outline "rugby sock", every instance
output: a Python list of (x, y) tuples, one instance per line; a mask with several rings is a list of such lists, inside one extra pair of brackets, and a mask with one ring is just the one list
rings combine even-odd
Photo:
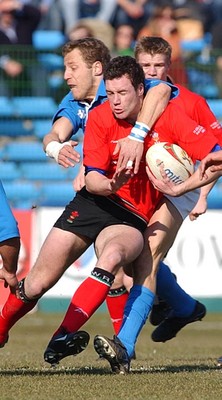
[(75, 332), (79, 330), (82, 326), (91, 316), (99, 306), (103, 303), (114, 280), (114, 275), (102, 269), (96, 267), (92, 272), (90, 277), (86, 278), (76, 291), (73, 296), (70, 304), (62, 323), (58, 329), (53, 336), (54, 336), (61, 332)]
[(106, 298), (106, 303), (107, 307), (113, 326), (116, 335), (119, 331), (122, 324), (124, 312), (124, 308), (126, 304), (129, 295), (125, 287), (123, 285), (122, 287), (115, 289), (110, 289)]
[(150, 311), (152, 307), (155, 296), (155, 294), (145, 287), (140, 285), (134, 285), (131, 289), (127, 303), (124, 310), (124, 319), (120, 331), (117, 336), (126, 348), (128, 354), (130, 358), (133, 356), (134, 352), (135, 345), (139, 334), (148, 317)]
[(24, 302), (23, 300), (17, 298), (14, 294), (10, 293), (8, 298), (1, 311), (0, 320), (0, 343), (3, 341), (5, 337), (7, 337), (9, 329), (21, 318), (30, 311), (34, 308), (38, 300), (32, 300), (28, 302)]
[(159, 268), (157, 276), (157, 295), (163, 299), (172, 307), (173, 311), (171, 315), (178, 317), (186, 317), (192, 314), (196, 305), (196, 300), (194, 299), (182, 289), (172, 274), (170, 269), (164, 262), (160, 262)]

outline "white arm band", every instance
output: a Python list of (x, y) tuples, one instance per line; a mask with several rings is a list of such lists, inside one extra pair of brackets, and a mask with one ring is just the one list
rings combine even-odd
[(138, 141), (143, 143), (150, 130), (150, 128), (144, 123), (136, 121), (136, 122), (129, 135), (128, 138), (132, 140)]
[(71, 145), (71, 143), (67, 141), (68, 142), (60, 143), (56, 141), (51, 141), (46, 147), (45, 151), (47, 155), (48, 156), (55, 159), (58, 164), (58, 158), (60, 150), (66, 145), (72, 146)]

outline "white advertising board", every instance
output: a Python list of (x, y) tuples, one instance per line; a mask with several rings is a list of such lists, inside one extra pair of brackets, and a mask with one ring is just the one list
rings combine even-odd
[[(214, 210), (209, 210), (206, 214), (199, 217), (198, 220), (192, 222), (187, 218), (184, 222), (178, 234), (174, 244), (167, 256), (165, 261), (176, 275), (180, 285), (193, 296), (202, 297), (222, 297), (222, 211)], [(60, 280), (51, 290), (46, 293), (44, 297), (70, 297), (85, 277), (88, 276), (95, 265), (96, 259), (92, 245), (83, 256), (73, 265), (72, 264)], [(35, 256), (36, 256), (46, 236), (59, 215), (60, 215), (63, 209), (45, 208), (37, 210), (36, 221), (37, 226), (35, 238), (36, 246)]]
[(222, 211), (218, 210), (208, 210), (207, 213), (201, 216), (195, 221), (191, 221), (187, 218), (180, 229), (173, 246), (169, 252), (165, 260), (171, 268), (172, 271), (177, 275), (178, 281), (184, 289), (193, 296), (208, 297), (222, 297)]

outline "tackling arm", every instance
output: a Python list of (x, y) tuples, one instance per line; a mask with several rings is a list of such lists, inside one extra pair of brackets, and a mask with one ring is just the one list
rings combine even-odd
[[(158, 85), (150, 88), (147, 93), (144, 99), (142, 107), (139, 114), (137, 118), (137, 125), (142, 122), (142, 126), (146, 131), (146, 135), (165, 109), (169, 101), (171, 94), (171, 88), (164, 83), (159, 83)], [(120, 153), (118, 158), (117, 171), (127, 167), (127, 163), (131, 160), (131, 168), (134, 163), (133, 173), (138, 173), (140, 161), (142, 156), (144, 147), (143, 140), (139, 140), (139, 128), (138, 130), (138, 134), (129, 136), (126, 138), (119, 141), (118, 142), (114, 152), (114, 154)], [(136, 130), (134, 127), (132, 131)], [(138, 138), (134, 137), (137, 136)]]
[(79, 153), (74, 150), (74, 146), (75, 146), (79, 143), (69, 139), (73, 131), (73, 127), (71, 123), (68, 118), (62, 117), (55, 121), (49, 133), (44, 136), (43, 143), (44, 150), (48, 156), (54, 158), (56, 162), (66, 168), (75, 166), (76, 163), (79, 163), (80, 159)]
[(114, 193), (123, 185), (128, 181), (131, 176), (131, 174), (129, 170), (124, 171), (123, 169), (120, 173), (114, 173), (113, 177), (110, 179), (108, 178), (104, 175), (94, 170), (88, 173), (85, 178), (86, 188), (91, 193), (103, 196), (108, 196)]

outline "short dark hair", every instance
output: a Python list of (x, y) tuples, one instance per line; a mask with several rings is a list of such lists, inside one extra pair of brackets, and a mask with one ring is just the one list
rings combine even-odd
[(162, 54), (166, 55), (167, 59), (170, 65), (171, 61), (172, 48), (171, 46), (166, 40), (161, 37), (144, 36), (138, 40), (135, 46), (134, 51), (135, 58), (138, 59), (139, 54), (142, 53), (146, 53), (151, 55)]
[(130, 56), (119, 56), (112, 59), (107, 66), (104, 72), (104, 80), (111, 80), (122, 77), (123, 75), (127, 75), (129, 78), (134, 88), (137, 89), (140, 84), (143, 83), (145, 78), (143, 70), (141, 66), (136, 62), (135, 58), (134, 58)]
[(70, 41), (63, 46), (62, 51), (62, 55), (65, 56), (69, 53), (75, 49), (78, 49), (81, 53), (84, 60), (89, 69), (90, 68), (91, 68), (94, 62), (98, 61), (101, 62), (104, 71), (111, 58), (109, 49), (108, 48), (101, 40), (95, 38), (91, 38), (87, 37), (88, 38), (77, 39), (79, 40)]

